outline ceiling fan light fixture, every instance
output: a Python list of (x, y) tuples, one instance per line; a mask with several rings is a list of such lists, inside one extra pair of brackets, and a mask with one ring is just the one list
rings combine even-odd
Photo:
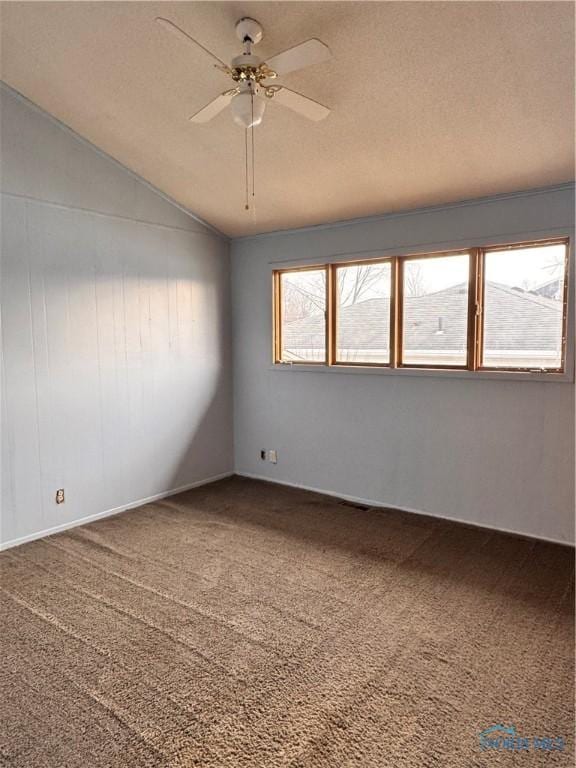
[(231, 109), (234, 122), (238, 125), (247, 129), (259, 125), (262, 121), (266, 105), (263, 99), (247, 90), (239, 93), (234, 96), (231, 102)]

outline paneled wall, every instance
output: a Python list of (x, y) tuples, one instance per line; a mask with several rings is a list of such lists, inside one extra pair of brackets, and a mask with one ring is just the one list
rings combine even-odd
[[(0, 90), (2, 125), (2, 351), (2, 499), (0, 538), (4, 545), (232, 472), (233, 467), (229, 305), (229, 245), (223, 238), (155, 193), (138, 179), (4, 87)], [(54, 495), (59, 487), (65, 490), (65, 503), (57, 506)]]

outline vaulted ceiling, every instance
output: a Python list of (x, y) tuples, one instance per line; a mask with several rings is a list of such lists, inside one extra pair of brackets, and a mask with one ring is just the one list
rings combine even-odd
[[(14, 2), (2, 3), (2, 80), (199, 216), (230, 236), (309, 225), (565, 182), (574, 179), (574, 4), (567, 2)], [(265, 37), (255, 52), (264, 58), (310, 37), (318, 37), (331, 47), (334, 59), (283, 77), (282, 83), (329, 106), (333, 111), (324, 122), (314, 123), (277, 105), (269, 105), (262, 125), (256, 129), (256, 214), (244, 212), (244, 134), (226, 110), (207, 125), (192, 125), (186, 118), (230, 85), (203, 52), (186, 46), (153, 22), (158, 15), (172, 19), (227, 62), (241, 51), (233, 26), (241, 16), (251, 16), (262, 22)]]

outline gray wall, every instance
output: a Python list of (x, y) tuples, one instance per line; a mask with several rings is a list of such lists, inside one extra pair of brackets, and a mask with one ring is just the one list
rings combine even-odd
[[(2, 497), (0, 540), (5, 544), (233, 471), (228, 242), (151, 190), (126, 170), (2, 87), (1, 97), (2, 209)], [(53, 499), (56, 489), (64, 487), (67, 501), (58, 507)]]
[[(271, 367), (271, 272), (274, 267), (327, 261), (355, 255), (374, 256), (494, 243), (574, 233), (574, 194), (572, 186), (555, 189), (349, 223), (238, 240), (232, 245), (235, 415), (235, 465), (238, 472), (354, 498), (566, 542), (574, 541), (574, 384), (513, 380), (501, 374), (500, 379), (458, 378), (453, 376), (282, 369)], [(260, 461), (259, 449), (278, 449), (278, 465)], [(572, 268), (571, 299), (575, 294)]]

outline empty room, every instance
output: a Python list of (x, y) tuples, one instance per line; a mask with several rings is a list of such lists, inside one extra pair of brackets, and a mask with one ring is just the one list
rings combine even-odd
[(0, 1), (1, 376), (0, 583), (0, 765), (9, 768), (468, 768), (575, 765), (574, 713), (575, 377), (575, 2), (533, 0), (344, 2)]

